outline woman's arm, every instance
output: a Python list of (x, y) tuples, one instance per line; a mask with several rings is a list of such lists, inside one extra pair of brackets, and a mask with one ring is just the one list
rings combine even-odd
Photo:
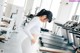
[(28, 26), (25, 26), (24, 31), (29, 37), (31, 40), (33, 37), (31, 33), (31, 29), (37, 24), (37, 20), (34, 18), (26, 25)]
[[(24, 31), (28, 36), (31, 40), (33, 44), (34, 43), (36, 42), (36, 39), (32, 33), (31, 35), (31, 29), (37, 24), (39, 23), (36, 21), (39, 21), (35, 18), (33, 18), (27, 25), (26, 27), (25, 25)], [(35, 28), (35, 30), (36, 30), (36, 29)]]

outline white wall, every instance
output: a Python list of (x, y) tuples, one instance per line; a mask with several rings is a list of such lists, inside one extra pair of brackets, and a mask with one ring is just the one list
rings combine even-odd
[[(15, 22), (16, 22), (16, 28), (18, 28), (21, 27), (21, 25), (23, 21), (23, 17), (24, 17), (24, 8), (23, 7), (19, 7), (19, 6), (14, 5), (12, 6), (11, 13), (16, 13), (16, 14), (13, 15), (12, 18), (14, 19)], [(17, 12), (17, 13), (16, 12)]]
[(25, 1), (26, 0), (14, 0), (13, 5), (20, 6), (20, 7), (24, 7)]
[[(69, 20), (70, 14), (72, 9), (73, 3), (72, 3), (67, 0), (62, 0), (60, 5), (59, 9), (55, 22), (57, 22), (63, 24), (67, 21)], [(53, 34), (56, 29), (57, 27), (54, 23), (53, 26)], [(67, 5), (67, 3), (68, 3), (68, 4)]]
[(3, 9), (4, 5), (2, 4), (4, 4), (4, 0), (0, 0), (0, 18), (2, 18), (3, 14)]
[[(56, 20), (57, 21), (63, 24), (67, 21), (68, 21), (70, 14), (70, 13), (72, 9), (73, 3), (71, 3), (67, 0), (62, 0), (61, 4), (59, 8), (58, 14)], [(66, 4), (67, 3), (69, 4)]]
[(10, 17), (11, 15), (11, 10), (13, 5), (21, 7), (24, 7), (25, 1), (26, 0), (7, 0), (7, 4), (5, 12), (5, 16)]
[(7, 5), (5, 11), (5, 15), (6, 17), (10, 17), (11, 13), (11, 11), (13, 3), (14, 0), (7, 0)]
[[(39, 12), (40, 10), (41, 0), (34, 0), (33, 6), (31, 12), (33, 14), (35, 14)], [(36, 10), (37, 7), (37, 12)], [(36, 12), (35, 13), (35, 11), (36, 11)]]
[(28, 0), (26, 6), (25, 10), (25, 14), (27, 14), (31, 11), (33, 6), (34, 0)]

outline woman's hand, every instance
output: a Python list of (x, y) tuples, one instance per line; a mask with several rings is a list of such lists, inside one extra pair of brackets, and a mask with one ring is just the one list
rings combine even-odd
[(31, 39), (32, 44), (35, 44), (36, 40), (34, 37), (33, 39)]
[(31, 40), (32, 44), (36, 44), (35, 43), (37, 39), (37, 36), (36, 35), (32, 35), (33, 37)]
[(78, 48), (77, 53), (80, 53), (80, 50)]

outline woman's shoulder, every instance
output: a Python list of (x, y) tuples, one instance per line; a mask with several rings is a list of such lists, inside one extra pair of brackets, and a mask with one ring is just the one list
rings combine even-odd
[(32, 20), (38, 21), (39, 17), (34, 17)]

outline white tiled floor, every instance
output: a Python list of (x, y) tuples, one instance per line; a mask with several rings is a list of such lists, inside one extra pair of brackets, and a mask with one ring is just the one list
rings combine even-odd
[(0, 41), (0, 49), (3, 49), (4, 51), (4, 53), (22, 53), (21, 46), (22, 41), (26, 36), (23, 32), (19, 30), (19, 33), (15, 34), (17, 33), (13, 33), (12, 32), (11, 37), (8, 41), (5, 41), (5, 43), (1, 43)]
[[(0, 41), (0, 49), (5, 50), (2, 52), (7, 53), (22, 53), (22, 47), (21, 49), (22, 42), (26, 37), (27, 39), (27, 36), (24, 32), (22, 28), (21, 28), (17, 30), (19, 32), (17, 33), (11, 33), (11, 38), (7, 41), (4, 42), (6, 43), (1, 43)], [(38, 53), (39, 53), (39, 52), (38, 51)]]

